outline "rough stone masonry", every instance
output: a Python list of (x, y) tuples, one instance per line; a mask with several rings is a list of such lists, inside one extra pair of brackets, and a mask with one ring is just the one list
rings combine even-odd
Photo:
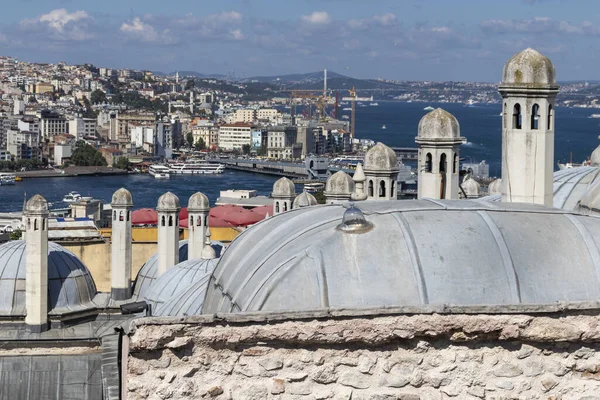
[(403, 314), (402, 310), (328, 311), (287, 314), (238, 314), (177, 318), (148, 318), (135, 320), (129, 330), (129, 353), (125, 373), (127, 399), (404, 399), (505, 399), (600, 400), (600, 315), (597, 310), (561, 310), (557, 307), (554, 312), (502, 314)]

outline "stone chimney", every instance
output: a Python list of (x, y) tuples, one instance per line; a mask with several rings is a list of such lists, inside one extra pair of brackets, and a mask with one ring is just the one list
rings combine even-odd
[(111, 250), (112, 254), (111, 263), (111, 297), (115, 300), (126, 300), (131, 298), (132, 292), (131, 287), (132, 265), (132, 213), (133, 201), (131, 193), (126, 188), (122, 188), (113, 193), (111, 205), (112, 209), (112, 219)]
[(179, 221), (180, 203), (178, 197), (171, 192), (167, 192), (160, 197), (157, 204), (158, 220), (158, 277), (175, 265), (179, 263)]
[(188, 259), (199, 259), (201, 257), (205, 243), (205, 238), (208, 227), (209, 209), (210, 211), (209, 199), (202, 192), (197, 192), (190, 197), (188, 204)]

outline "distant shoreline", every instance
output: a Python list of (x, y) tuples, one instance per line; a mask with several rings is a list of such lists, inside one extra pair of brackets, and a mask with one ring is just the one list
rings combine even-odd
[(23, 178), (46, 178), (69, 177), (87, 176), (85, 177), (98, 176), (125, 175), (129, 173), (125, 170), (116, 168), (101, 166), (96, 167), (90, 166), (72, 166), (66, 168), (63, 170), (58, 170), (48, 169), (14, 172), (16, 176)]

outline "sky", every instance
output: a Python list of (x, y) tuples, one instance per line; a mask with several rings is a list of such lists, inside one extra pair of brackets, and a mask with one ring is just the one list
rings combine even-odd
[(56, 63), (62, 61), (72, 64), (91, 63), (99, 67), (144, 69), (169, 73), (177, 70), (224, 74), (239, 77), (268, 76), (313, 72), (324, 68), (353, 77), (409, 80), (498, 82), (504, 64), (513, 54), (527, 47), (533, 47), (550, 58), (556, 67), (558, 80), (600, 80), (600, 1), (595, 0), (220, 0), (15, 0), (4, 5), (0, 18), (0, 55), (12, 56), (24, 61)]

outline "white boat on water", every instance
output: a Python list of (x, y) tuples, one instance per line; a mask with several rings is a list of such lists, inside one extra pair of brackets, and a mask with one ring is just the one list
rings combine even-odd
[(189, 160), (185, 162), (180, 162), (174, 163), (170, 165), (170, 173), (175, 174), (219, 174), (223, 173), (225, 169), (224, 165), (216, 163), (210, 163), (206, 161), (202, 160)]
[(382, 125), (381, 129), (385, 129), (383, 130), (387, 129), (386, 125)]
[(153, 176), (157, 179), (166, 179), (170, 178), (170, 174), (171, 170), (166, 166), (156, 164), (158, 165), (151, 165), (148, 170), (149, 174)]
[(347, 107), (342, 109), (344, 111), (351, 111), (351, 108)]
[(378, 106), (378, 103), (377, 102), (373, 102), (373, 103), (368, 104), (371, 106)]
[(434, 109), (434, 107), (430, 106), (425, 107), (423, 110), (428, 111), (433, 111)]
[(82, 197), (79, 193), (75, 191), (72, 191), (70, 192), (64, 196), (62, 201), (67, 203), (71, 203), (79, 201)]
[(14, 185), (15, 183), (15, 178), (16, 178), (15, 174), (9, 173), (0, 173), (0, 186), (9, 185)]

